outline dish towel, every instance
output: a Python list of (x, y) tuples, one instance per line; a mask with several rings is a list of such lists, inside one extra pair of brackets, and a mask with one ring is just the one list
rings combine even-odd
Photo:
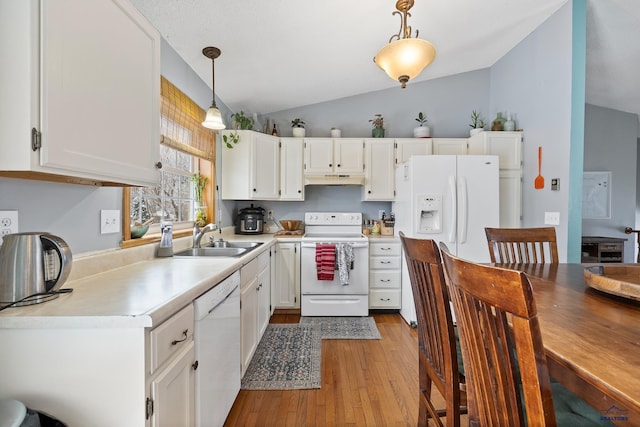
[(316, 260), (317, 280), (334, 281), (334, 274), (336, 259), (336, 245), (332, 244), (316, 243)]
[(344, 286), (349, 284), (349, 271), (354, 260), (353, 246), (348, 243), (339, 243), (336, 248), (336, 253), (338, 270), (339, 274), (340, 284)]

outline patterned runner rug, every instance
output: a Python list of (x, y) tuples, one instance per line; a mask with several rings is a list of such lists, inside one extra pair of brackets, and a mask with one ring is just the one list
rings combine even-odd
[(320, 388), (321, 364), (321, 341), (320, 328), (313, 325), (289, 324), (269, 324), (258, 346), (250, 364), (242, 380), (241, 388), (248, 390), (275, 390), (308, 389)]
[(382, 339), (376, 325), (374, 318), (370, 317), (301, 317), (300, 322), (301, 325), (319, 325), (321, 330), (322, 339)]

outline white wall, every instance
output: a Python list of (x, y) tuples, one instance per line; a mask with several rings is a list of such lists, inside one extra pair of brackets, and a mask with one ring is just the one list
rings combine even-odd
[[(569, 175), (571, 117), (572, 42), (571, 31), (572, 25), (571, 2), (561, 8), (529, 36), (491, 67), (490, 109), (493, 117), (500, 111), (516, 114), (516, 127), (524, 130), (523, 159), (524, 166), (523, 185), (523, 227), (544, 226), (544, 211), (560, 212), (561, 223), (557, 228), (558, 245), (561, 261), (566, 261), (567, 250)], [(537, 171), (537, 147), (542, 145), (542, 174), (545, 179), (545, 189), (535, 191), (533, 184)], [(560, 191), (550, 191), (551, 178), (560, 178)]]
[(625, 245), (625, 262), (635, 262), (636, 234), (628, 235), (623, 232), (625, 227), (635, 228), (636, 204), (636, 169), (637, 155), (638, 115), (586, 104), (585, 128), (584, 171), (612, 171), (612, 178), (610, 187), (611, 195), (611, 219), (586, 219), (582, 220), (583, 230), (583, 235), (612, 237), (628, 239)]

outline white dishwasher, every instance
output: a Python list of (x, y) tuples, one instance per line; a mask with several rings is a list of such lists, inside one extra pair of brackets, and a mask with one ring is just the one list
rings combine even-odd
[(195, 373), (196, 399), (196, 427), (215, 427), (223, 425), (238, 393), (241, 385), (240, 322), (240, 273), (237, 271), (194, 301), (195, 320), (194, 335), (196, 358), (198, 365)]

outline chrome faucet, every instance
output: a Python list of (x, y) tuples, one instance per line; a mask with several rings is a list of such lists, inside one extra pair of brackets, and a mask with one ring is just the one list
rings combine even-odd
[(201, 228), (200, 228), (197, 223), (194, 224), (193, 235), (193, 248), (201, 248), (201, 240), (204, 235), (207, 231), (214, 231), (218, 228), (216, 224), (210, 223)]

